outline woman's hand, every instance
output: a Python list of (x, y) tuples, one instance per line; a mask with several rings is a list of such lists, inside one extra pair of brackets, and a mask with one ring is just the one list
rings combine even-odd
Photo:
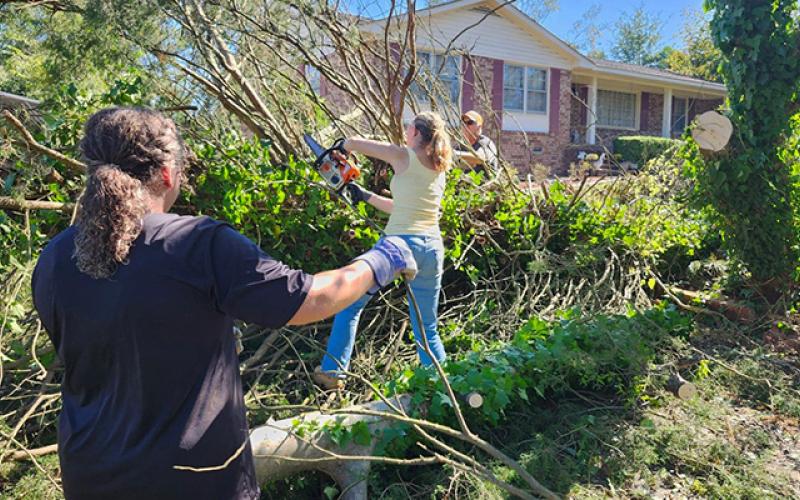
[(348, 193), (353, 203), (364, 202), (368, 202), (376, 194), (353, 182), (350, 182), (343, 187)]

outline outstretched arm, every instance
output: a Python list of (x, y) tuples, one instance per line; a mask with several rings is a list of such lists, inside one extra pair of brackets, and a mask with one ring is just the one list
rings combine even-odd
[(345, 139), (343, 146), (348, 152), (358, 152), (370, 157), (384, 161), (390, 164), (396, 173), (405, 170), (408, 166), (409, 160), (406, 148), (386, 142), (370, 140), (357, 137)]
[(371, 205), (377, 209), (386, 213), (391, 214), (393, 209), (393, 199), (375, 194), (373, 193), (371, 197), (366, 201)]
[(311, 323), (332, 316), (351, 304), (366, 293), (375, 293), (381, 288), (392, 282), (397, 274), (401, 273), (409, 279), (413, 279), (417, 271), (417, 266), (411, 250), (405, 241), (395, 235), (380, 239), (370, 250), (359, 256), (351, 263), (343, 268), (314, 275), (312, 284), (303, 302), (287, 324), (296, 325)]
[(366, 262), (358, 260), (340, 269), (318, 273), (313, 276), (313, 282), (303, 303), (287, 324), (292, 325), (300, 325), (316, 322), (331, 316), (342, 310), (364, 295), (375, 282), (371, 268)]

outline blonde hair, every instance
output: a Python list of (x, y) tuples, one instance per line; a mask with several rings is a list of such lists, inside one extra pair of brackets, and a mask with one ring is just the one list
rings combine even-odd
[(426, 152), (431, 160), (436, 171), (445, 171), (450, 168), (452, 161), (452, 151), (450, 138), (446, 128), (446, 124), (439, 114), (429, 111), (418, 114), (413, 121), (413, 125), (422, 135), (423, 143), (426, 147)]

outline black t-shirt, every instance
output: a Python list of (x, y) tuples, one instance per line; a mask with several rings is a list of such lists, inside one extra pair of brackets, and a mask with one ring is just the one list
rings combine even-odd
[(121, 265), (110, 279), (95, 279), (78, 271), (73, 257), (75, 229), (71, 227), (54, 238), (42, 252), (33, 276), (34, 304), (65, 368), (58, 440), (64, 491), (67, 499), (251, 499), (259, 496), (249, 442), (243, 452), (223, 470), (210, 472), (177, 471), (174, 466), (206, 467), (223, 465), (249, 438), (232, 326), (235, 318), (275, 328), (285, 325), (303, 303), (313, 280), (309, 274), (291, 269), (263, 253), (254, 243), (223, 223), (204, 217), (188, 217), (171, 214), (151, 214), (145, 218), (143, 230), (131, 248), (128, 264)]

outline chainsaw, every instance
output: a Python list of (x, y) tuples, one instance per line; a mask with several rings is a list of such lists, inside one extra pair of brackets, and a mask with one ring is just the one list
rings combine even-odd
[(314, 164), (316, 170), (330, 188), (352, 205), (353, 201), (348, 190), (344, 189), (346, 185), (360, 176), (360, 170), (356, 166), (346, 159), (342, 160), (336, 159), (332, 153), (339, 152), (346, 157), (346, 153), (342, 145), (343, 139), (337, 140), (332, 147), (326, 149), (319, 144), (314, 138), (307, 134), (304, 134), (304, 140), (316, 157)]

